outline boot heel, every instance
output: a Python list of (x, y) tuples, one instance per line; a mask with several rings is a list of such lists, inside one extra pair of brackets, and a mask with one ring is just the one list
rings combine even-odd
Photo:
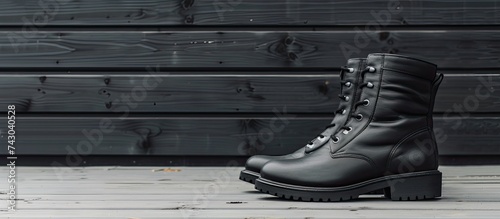
[(430, 175), (417, 176), (413, 176), (397, 179), (391, 180), (390, 185), (384, 192), (386, 197), (396, 201), (415, 200), (431, 199), (437, 197), (441, 197), (442, 185), (442, 172), (436, 171), (437, 172)]

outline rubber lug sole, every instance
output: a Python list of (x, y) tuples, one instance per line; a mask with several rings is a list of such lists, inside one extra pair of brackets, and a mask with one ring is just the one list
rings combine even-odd
[(260, 177), (260, 175), (259, 173), (248, 170), (244, 170), (240, 172), (240, 174), (239, 179), (246, 182), (253, 184), (257, 181), (256, 180)]
[(385, 197), (395, 201), (406, 201), (432, 199), (441, 196), (442, 186), (442, 173), (436, 170), (428, 171), (400, 174), (382, 177), (351, 185), (340, 187), (306, 187), (286, 184), (260, 178), (256, 180), (255, 187), (259, 191), (282, 198), (291, 200), (323, 202), (342, 201), (357, 199), (360, 195), (383, 189), (385, 193)]

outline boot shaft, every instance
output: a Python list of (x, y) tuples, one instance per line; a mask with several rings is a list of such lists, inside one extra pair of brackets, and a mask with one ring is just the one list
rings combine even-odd
[(375, 83), (374, 89), (364, 89), (360, 99), (373, 102), (374, 109), (373, 114), (373, 121), (391, 121), (398, 118), (405, 117), (426, 117), (432, 110), (434, 97), (433, 90), (433, 85), (437, 68), (434, 64), (419, 60), (407, 57), (388, 54), (370, 54), (367, 60), (367, 66), (375, 68), (375, 72), (371, 73), (369, 72), (365, 73), (364, 83)]
[(431, 63), (407, 57), (388, 54), (370, 54), (366, 62), (367, 68), (362, 71), (361, 95), (353, 110), (353, 117), (346, 124), (333, 138), (334, 142), (330, 148), (332, 154), (353, 154), (366, 156), (381, 172), (400, 173), (437, 169), (437, 147), (432, 127), (432, 110), (436, 93), (442, 76), (436, 76), (436, 66)]

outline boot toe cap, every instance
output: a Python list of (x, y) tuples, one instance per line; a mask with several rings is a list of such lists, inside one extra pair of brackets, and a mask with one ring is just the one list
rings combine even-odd
[(245, 169), (258, 173), (261, 172), (262, 167), (271, 160), (272, 160), (272, 158), (271, 156), (261, 155), (257, 155), (250, 157), (247, 161), (245, 167)]
[(257, 155), (250, 157), (247, 161), (245, 167), (245, 169), (258, 173), (260, 173), (264, 165), (270, 161), (279, 160), (295, 159), (300, 158), (304, 156), (304, 149), (302, 148), (290, 154), (278, 156)]

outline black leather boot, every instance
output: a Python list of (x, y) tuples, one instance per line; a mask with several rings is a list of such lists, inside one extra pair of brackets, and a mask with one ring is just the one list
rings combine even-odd
[(357, 102), (355, 97), (360, 77), (359, 77), (361, 70), (365, 68), (365, 59), (349, 59), (346, 66), (342, 68), (340, 73), (341, 85), (341, 94), (338, 96), (342, 99), (336, 112), (333, 121), (326, 128), (323, 132), (305, 146), (290, 154), (279, 156), (256, 155), (249, 158), (246, 163), (245, 168), (240, 174), (240, 180), (251, 183), (253, 184), (257, 178), (259, 178), (261, 169), (266, 163), (272, 160), (285, 160), (303, 157), (307, 151), (311, 151), (327, 142), (331, 135), (335, 133), (344, 125), (351, 113), (350, 112), (355, 102)]
[(441, 196), (441, 174), (438, 170), (438, 152), (433, 130), (432, 113), (435, 95), (443, 76), (436, 73), (436, 65), (410, 57), (388, 54), (370, 54), (367, 59), (367, 67), (362, 72), (363, 83), (359, 85), (361, 92), (360, 100), (352, 110), (352, 115), (344, 127), (331, 137), (327, 143), (301, 158), (290, 160), (269, 161), (261, 170), (261, 177), (254, 183), (257, 190), (287, 199), (310, 201), (338, 201), (354, 199), (361, 195), (377, 189), (385, 189), (386, 197), (396, 200), (412, 200), (427, 199)]

